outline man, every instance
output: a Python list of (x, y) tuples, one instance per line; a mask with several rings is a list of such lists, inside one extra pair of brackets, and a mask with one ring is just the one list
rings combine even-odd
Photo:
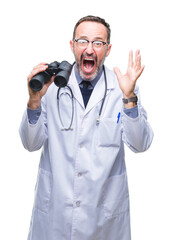
[[(138, 89), (136, 83), (144, 68), (141, 64), (141, 53), (137, 50), (133, 61), (133, 52), (130, 51), (127, 72), (124, 76), (117, 67), (112, 71), (104, 66), (105, 59), (109, 54), (111, 49), (110, 38), (110, 28), (103, 18), (88, 16), (79, 20), (74, 29), (73, 39), (69, 44), (74, 54), (76, 63), (73, 67), (67, 87), (61, 89), (58, 95), (58, 105), (57, 101), (57, 87), (53, 83), (54, 77), (38, 92), (34, 92), (29, 87), (29, 95), (28, 108), (24, 114), (20, 129), (21, 138), (25, 148), (32, 152), (43, 147), (39, 168), (35, 200), (28, 240), (130, 240), (130, 230), (129, 197), (124, 152), (124, 142), (133, 152), (141, 152), (147, 150), (152, 142), (153, 134), (147, 120), (146, 113), (140, 102)], [(33, 69), (28, 77), (28, 83), (33, 76), (40, 72), (45, 71), (48, 67), (45, 63), (41, 63)]]

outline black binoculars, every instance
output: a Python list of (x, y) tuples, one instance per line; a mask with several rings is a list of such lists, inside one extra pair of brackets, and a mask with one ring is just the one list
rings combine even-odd
[(67, 84), (71, 73), (72, 67), (72, 65), (66, 61), (63, 61), (60, 63), (56, 61), (53, 62), (49, 64), (48, 65), (47, 63), (48, 67), (44, 72), (41, 72), (37, 74), (30, 80), (29, 84), (30, 88), (34, 91), (40, 91), (45, 83), (49, 82), (51, 78), (51, 77), (55, 75), (54, 82), (56, 86), (61, 87), (65, 87)]

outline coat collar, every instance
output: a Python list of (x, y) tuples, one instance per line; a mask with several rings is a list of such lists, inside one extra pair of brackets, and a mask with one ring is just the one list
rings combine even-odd
[[(83, 99), (77, 80), (75, 75), (74, 66), (71, 74), (68, 85), (70, 86), (73, 92), (74, 97), (80, 104), (85, 110), (86, 113), (92, 109), (95, 105), (103, 99), (105, 91), (105, 77), (103, 72), (93, 91), (86, 108), (86, 110), (84, 106)], [(116, 77), (115, 74), (106, 67), (105, 68), (106, 75), (107, 81), (107, 94), (109, 94), (111, 90), (115, 88)]]

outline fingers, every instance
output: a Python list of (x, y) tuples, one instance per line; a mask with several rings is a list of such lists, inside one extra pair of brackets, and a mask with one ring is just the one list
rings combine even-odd
[(47, 63), (43, 62), (39, 64), (34, 67), (28, 77), (27, 76), (28, 82), (29, 82), (33, 76), (34, 76), (40, 72), (42, 72), (46, 70), (48, 68)]
[(122, 77), (122, 74), (120, 70), (118, 69), (120, 68), (114, 67), (113, 69), (116, 75), (118, 80)]
[(133, 63), (133, 53), (132, 49), (129, 53), (129, 57), (128, 68), (130, 68), (135, 67), (133, 68), (137, 71), (140, 71), (142, 74), (142, 72), (144, 68), (144, 66), (141, 67), (141, 56), (139, 48), (138, 50), (136, 50), (135, 54), (135, 58)]
[(128, 67), (133, 67), (135, 64), (135, 66), (139, 66), (141, 62), (141, 59), (140, 50), (137, 50), (135, 53), (135, 62), (133, 62), (133, 52), (134, 51), (130, 50), (129, 55)]
[(140, 50), (137, 50), (135, 54), (135, 66), (134, 64), (135, 70), (137, 70), (137, 71), (141, 69), (141, 59)]
[(128, 67), (133, 67), (133, 52), (134, 51), (130, 50), (129, 55)]
[(141, 65), (140, 71), (138, 77), (141, 75), (145, 67), (144, 64), (142, 67)]
[(138, 77), (141, 75), (145, 67), (143, 64), (141, 67), (141, 57), (140, 50), (137, 50), (135, 54), (135, 62), (134, 66), (135, 70), (138, 74)]
[(136, 50), (135, 55), (135, 63), (137, 61), (138, 57), (140, 54), (140, 50)]

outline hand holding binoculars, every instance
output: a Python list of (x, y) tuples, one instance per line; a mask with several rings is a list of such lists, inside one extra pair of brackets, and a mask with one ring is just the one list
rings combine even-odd
[(49, 64), (48, 65), (47, 63), (48, 67), (44, 72), (41, 72), (32, 77), (32, 78), (29, 83), (30, 88), (34, 91), (40, 91), (45, 83), (49, 82), (51, 78), (51, 77), (55, 75), (54, 82), (57, 87), (65, 87), (67, 84), (71, 73), (72, 67), (72, 65), (66, 61), (63, 61), (60, 63), (56, 61), (53, 62)]

